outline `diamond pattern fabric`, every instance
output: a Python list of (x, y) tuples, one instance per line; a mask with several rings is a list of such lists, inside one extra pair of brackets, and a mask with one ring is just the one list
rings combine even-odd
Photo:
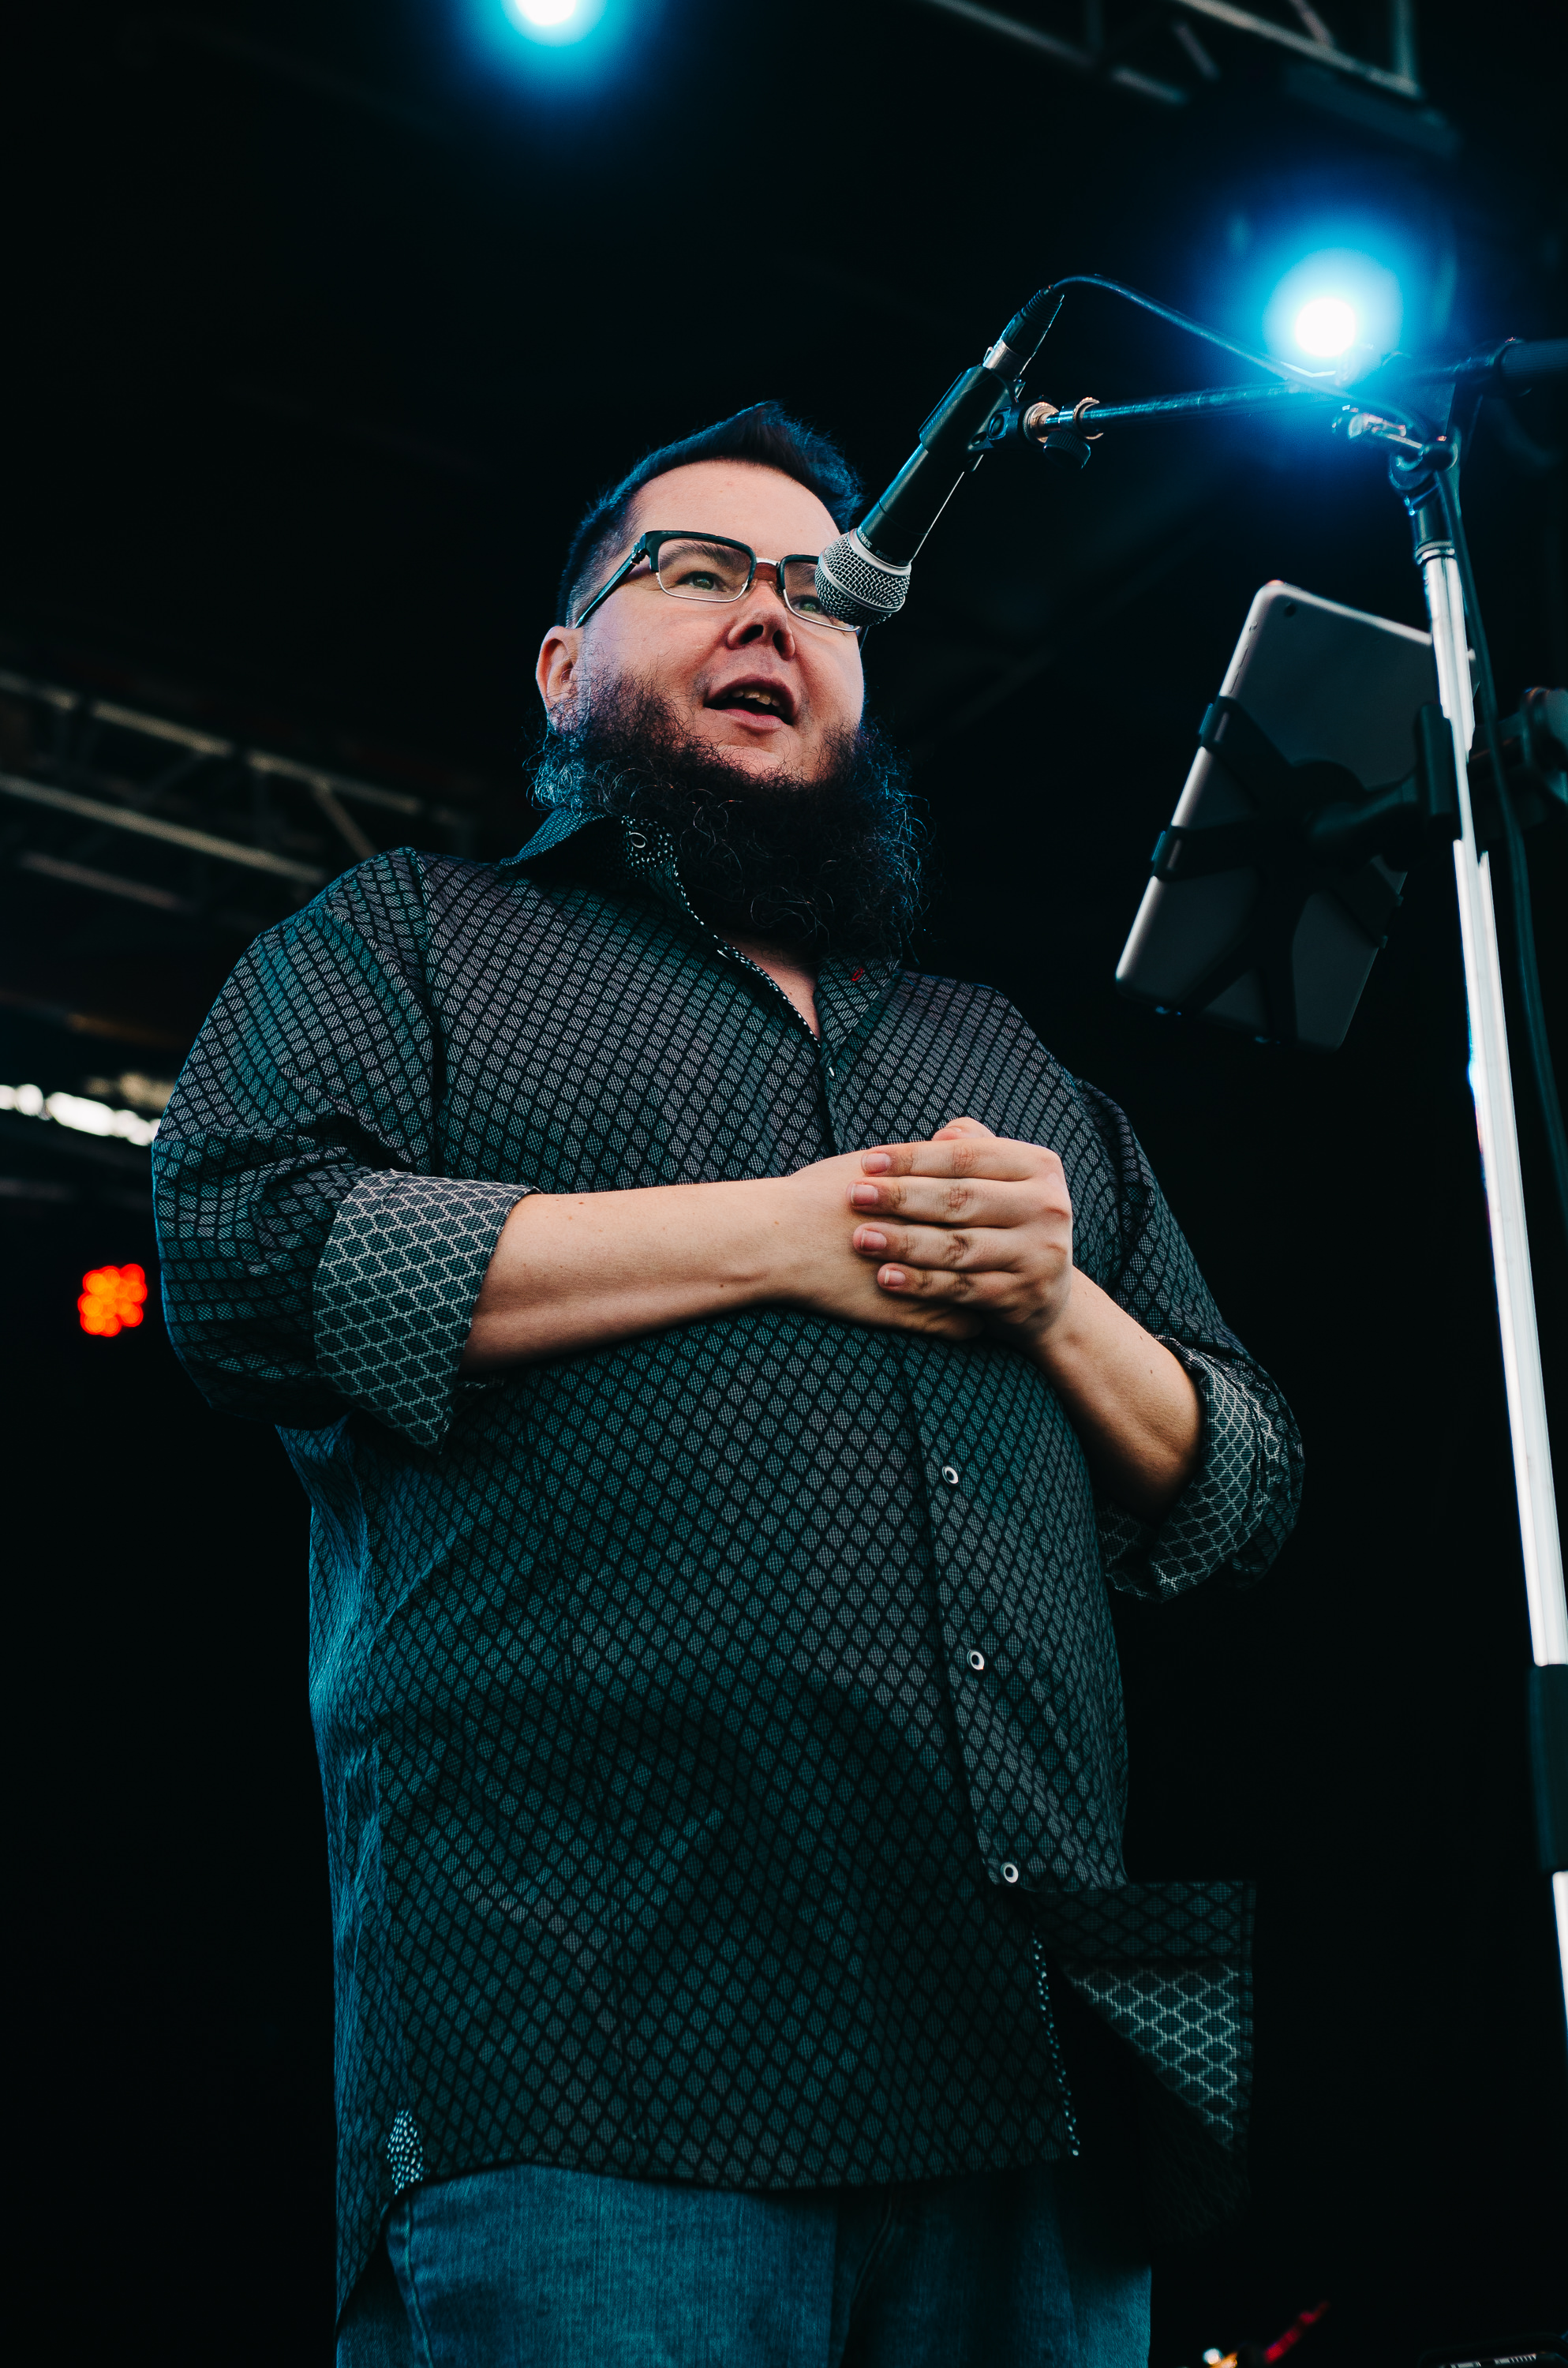
[(416, 1446), (438, 1447), (451, 1401), (453, 1372), (466, 1339), (471, 1314), (501, 1225), (522, 1194), (513, 1186), (377, 1172), (360, 1178), (339, 1207), (316, 1273), (313, 1293), (319, 1371), (363, 1410), (400, 1428)]
[[(779, 991), (692, 913), (666, 841), (555, 815), (521, 856), (497, 867), (399, 851), (362, 864), (251, 947), (203, 1027), (153, 1146), (170, 1335), (213, 1404), (278, 1426), (312, 1505), (311, 1693), (326, 1802), (336, 1978), (341, 2302), (355, 2284), (392, 2194), (416, 2180), (516, 2160), (749, 2188), (899, 2180), (1041, 2160), (1076, 2145), (1045, 1976), (1048, 1960), (1135, 2050), (1180, 2126), (1151, 2123), (1151, 2157), (1196, 2225), (1232, 2173), (1245, 2125), (1246, 1912), (1243, 1886), (1127, 1885), (1120, 1854), (1127, 1755), (1106, 1583), (1155, 1596), (1266, 1568), (1295, 1518), (1301, 1451), (1288, 1408), (1221, 1319), (1122, 1113), (1066, 1075), (993, 990), (834, 955), (819, 979), (820, 1045)], [(786, 1173), (835, 1151), (924, 1136), (962, 1113), (1059, 1151), (1074, 1199), (1077, 1263), (1183, 1357), (1204, 1401), (1204, 1453), (1180, 1501), (1152, 1531), (1098, 1497), (1073, 1429), (1039, 1369), (1000, 1343), (946, 1344), (761, 1309), (465, 1383), (457, 1369), (481, 1277), (519, 1196)]]
[(1226, 2140), (1233, 2135), (1235, 2098), (1250, 2032), (1251, 2005), (1248, 1977), (1253, 1906), (1250, 1886), (1233, 1884), (1124, 1884), (1105, 1890), (1041, 1895), (1036, 1912), (1042, 1941), (1075, 1986), (1144, 2058), (1157, 2065), (1163, 2081), (1189, 2105), (1210, 2134)]

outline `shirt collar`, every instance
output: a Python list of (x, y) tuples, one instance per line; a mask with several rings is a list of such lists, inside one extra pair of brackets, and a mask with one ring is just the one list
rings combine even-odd
[(543, 823), (518, 852), (503, 861), (498, 868), (505, 869), (528, 865), (591, 826), (601, 818), (581, 815), (567, 808), (557, 808), (548, 814)]
[[(725, 943), (692, 910), (681, 884), (671, 842), (663, 829), (646, 832), (620, 822), (612, 834), (609, 817), (585, 816), (559, 807), (551, 813), (519, 851), (497, 867), (503, 870), (530, 868), (576, 838), (583, 839), (582, 855), (592, 846), (595, 856), (620, 885), (635, 881), (699, 928), (722, 951)], [(829, 951), (822, 958), (815, 989), (823, 1045), (842, 1052), (883, 1001), (901, 973), (898, 962), (891, 957)]]

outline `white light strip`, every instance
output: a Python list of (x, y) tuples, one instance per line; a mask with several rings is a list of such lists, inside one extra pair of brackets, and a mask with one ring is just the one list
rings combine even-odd
[(119, 1138), (143, 1148), (151, 1144), (158, 1131), (158, 1122), (124, 1109), (117, 1110), (101, 1101), (60, 1091), (46, 1095), (34, 1084), (14, 1086), (0, 1084), (0, 1110), (10, 1110), (26, 1117), (53, 1121), (71, 1130), (100, 1137)]

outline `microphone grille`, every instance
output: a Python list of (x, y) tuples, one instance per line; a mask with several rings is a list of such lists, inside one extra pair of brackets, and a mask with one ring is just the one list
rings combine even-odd
[(826, 612), (848, 624), (869, 625), (892, 616), (902, 607), (907, 592), (911, 570), (908, 564), (897, 567), (877, 558), (852, 530), (838, 538), (819, 557), (816, 574), (816, 594)]

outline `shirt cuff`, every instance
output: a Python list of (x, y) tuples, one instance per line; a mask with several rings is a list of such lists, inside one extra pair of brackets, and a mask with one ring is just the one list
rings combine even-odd
[(1202, 1407), (1203, 1437), (1199, 1463), (1191, 1478), (1158, 1524), (1145, 1524), (1116, 1504), (1102, 1500), (1098, 1520), (1107, 1574), (1113, 1587), (1144, 1595), (1166, 1597), (1187, 1590), (1236, 1558), (1259, 1524), (1267, 1459), (1260, 1431), (1273, 1432), (1265, 1411), (1220, 1360), (1211, 1359), (1165, 1335), (1158, 1336), (1195, 1382)]
[(451, 1422), (459, 1364), (483, 1277), (506, 1217), (530, 1188), (378, 1171), (365, 1177), (341, 1203), (316, 1270), (312, 1288), (316, 1368), (342, 1397), (424, 1449), (437, 1448)]

